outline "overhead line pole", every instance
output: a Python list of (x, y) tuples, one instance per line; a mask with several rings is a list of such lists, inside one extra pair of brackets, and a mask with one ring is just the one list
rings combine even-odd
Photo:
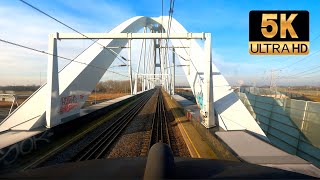
[(59, 117), (59, 106), (60, 102), (59, 95), (59, 80), (58, 71), (57, 42), (57, 38), (56, 40), (57, 33), (55, 34), (49, 34), (48, 52), (53, 55), (48, 55), (48, 61), (47, 80), (48, 92), (46, 108), (46, 127), (50, 128), (57, 125), (61, 123), (61, 119)]
[(132, 64), (131, 49), (131, 43), (132, 39), (128, 39), (128, 63), (129, 61), (128, 65), (129, 75), (130, 88), (130, 92), (131, 96), (133, 94), (133, 90), (132, 77)]
[(172, 89), (172, 95), (176, 94), (175, 93), (175, 64), (176, 66), (175, 59), (175, 50), (173, 47), (172, 52), (172, 61), (173, 59), (172, 63), (173, 61), (172, 65), (171, 69), (172, 67), (172, 85), (171, 83)]
[[(147, 44), (146, 43), (146, 39), (145, 41), (144, 44), (145, 42), (144, 53), (144, 63), (142, 64), (144, 64), (143, 68), (143, 72), (146, 73), (146, 48)], [(143, 79), (142, 87), (142, 91), (145, 91), (146, 81), (145, 76)], [(147, 33), (147, 27), (144, 27), (144, 33)]]

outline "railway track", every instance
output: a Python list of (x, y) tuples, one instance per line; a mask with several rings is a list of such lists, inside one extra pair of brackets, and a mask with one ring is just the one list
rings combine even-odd
[[(95, 126), (84, 131), (60, 145), (54, 148), (47, 153), (36, 158), (35, 161), (30, 161), (30, 163), (25, 163), (20, 169), (24, 171), (28, 169), (62, 163), (105, 158), (113, 153), (115, 157), (120, 157), (127, 156), (128, 154), (133, 157), (147, 155), (151, 146), (157, 142), (161, 142), (166, 143), (178, 153), (180, 152), (179, 147), (176, 142), (176, 136), (168, 119), (172, 119), (170, 112), (166, 112), (165, 101), (165, 95), (161, 93), (161, 88), (156, 88), (146, 93), (134, 102), (122, 109), (122, 113), (117, 112), (118, 115), (112, 115), (112, 121), (106, 125), (102, 126), (99, 123)], [(123, 133), (129, 131), (131, 132), (125, 136), (129, 135), (128, 143), (124, 141), (121, 136)], [(123, 141), (121, 146), (125, 146), (125, 148), (121, 147), (119, 152), (118, 143), (121, 139)], [(101, 127), (98, 131), (90, 135), (90, 132), (98, 128), (96, 127)], [(126, 149), (125, 155), (121, 154), (123, 149)], [(85, 137), (89, 134), (88, 138)], [(139, 117), (135, 116), (139, 114)]]
[(166, 112), (164, 100), (161, 90), (159, 90), (159, 94), (158, 96), (156, 112), (154, 115), (152, 123), (151, 133), (150, 138), (150, 142), (148, 148), (149, 149), (150, 149), (152, 145), (158, 142), (166, 143), (167, 144), (171, 147), (171, 143), (170, 139), (168, 119)]
[(146, 132), (146, 133), (143, 146), (141, 151), (140, 156), (147, 156), (149, 150), (152, 146), (154, 144), (158, 142), (166, 143), (167, 144), (171, 147), (172, 146), (171, 141), (172, 141), (170, 138), (173, 133), (169, 123), (169, 118), (166, 111), (163, 94), (162, 95), (161, 89), (156, 90), (158, 95), (157, 99), (156, 110), (152, 118), (152, 123), (151, 130)]
[(142, 97), (135, 103), (121, 116), (113, 123), (107, 128), (97, 136), (83, 149), (76, 155), (72, 158), (72, 161), (82, 161), (86, 160), (99, 159), (104, 157), (110, 148), (111, 146), (116, 140), (122, 132), (140, 111), (144, 106), (146, 103), (154, 93), (154, 91), (151, 91)]

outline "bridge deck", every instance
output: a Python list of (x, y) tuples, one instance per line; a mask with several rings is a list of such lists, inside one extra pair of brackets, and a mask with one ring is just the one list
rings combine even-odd
[[(38, 129), (26, 131), (18, 130), (10, 130), (0, 133), (0, 140), (1, 138), (0, 145), (0, 149), (7, 147), (18, 142), (19, 142), (48, 130), (48, 129), (44, 127)], [(103, 102), (84, 108), (80, 110), (80, 114), (77, 118), (84, 116), (88, 114), (108, 107), (127, 100), (136, 95), (128, 95), (121, 97), (117, 98), (107, 101)], [(137, 95), (139, 94), (141, 93), (137, 93)]]
[(217, 132), (215, 133), (223, 142), (227, 144), (230, 149), (241, 159), (245, 161), (250, 163), (282, 169), (301, 173), (317, 177), (320, 177), (320, 170), (309, 162), (304, 160), (297, 156), (289, 154), (275, 147), (270, 144), (259, 139), (244, 131), (230, 131), (226, 132)]
[(250, 163), (259, 164), (271, 164), (269, 163), (281, 164), (285, 163), (286, 164), (290, 163), (297, 164), (304, 164), (308, 163), (308, 162), (296, 156), (287, 153), (255, 137), (244, 131), (230, 131), (226, 132), (216, 132), (215, 134), (225, 143), (237, 154), (239, 158)]
[[(221, 141), (240, 159), (249, 163), (272, 167), (301, 173), (317, 177), (320, 177), (320, 170), (309, 162), (304, 160), (297, 156), (289, 154), (266, 142), (250, 134), (244, 130), (230, 131), (223, 131), (215, 132), (212, 130), (206, 130), (213, 136), (218, 136)], [(173, 97), (184, 109), (191, 117), (187, 119), (194, 120), (198, 120), (199, 114), (199, 108), (192, 102), (185, 98), (178, 95), (174, 95)]]
[(1, 140), (0, 145), (0, 149), (4, 148), (21, 141), (25, 139), (27, 139), (31, 137), (41, 133), (48, 129), (46, 128), (42, 128), (40, 129), (29, 131), (24, 131), (12, 130), (6, 131), (0, 134), (0, 138)]
[[(105, 108), (114, 104), (116, 104), (120, 102), (130, 98), (131, 97), (135, 96), (133, 95), (125, 95), (127, 96), (118, 97), (120, 98), (113, 99), (99, 103), (95, 104), (96, 105), (89, 106), (80, 110), (80, 117), (84, 116), (85, 115), (89, 114), (95, 111)], [(137, 93), (137, 95), (139, 94), (141, 93)]]
[[(177, 109), (178, 106), (171, 100), (166, 95), (167, 103), (168, 101), (168, 106), (171, 110), (181, 134), (183, 139), (186, 144), (190, 154), (192, 158), (200, 158), (215, 159), (219, 158), (217, 156), (207, 143), (203, 140), (201, 136), (184, 115), (181, 111)], [(181, 96), (176, 96), (177, 99)], [(188, 105), (188, 101), (183, 101), (186, 102)]]

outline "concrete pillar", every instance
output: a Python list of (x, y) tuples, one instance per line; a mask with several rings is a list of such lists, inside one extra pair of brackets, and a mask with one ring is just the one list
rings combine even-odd
[(214, 113), (213, 94), (213, 90), (212, 71), (212, 58), (211, 39), (211, 33), (206, 33), (205, 36), (204, 50), (205, 56), (205, 81), (206, 94), (204, 94), (206, 100), (205, 105), (205, 111), (206, 117), (203, 125), (207, 128), (210, 128), (216, 126), (216, 123)]
[[(170, 88), (171, 90), (170, 86), (171, 88), (170, 83), (170, 77), (171, 79), (170, 74), (170, 69), (169, 54), (169, 47), (166, 47), (166, 75), (167, 73), (166, 78), (166, 88), (168, 93), (170, 94), (171, 91)], [(167, 45), (169, 46), (169, 44), (167, 41)]]
[(134, 85), (134, 89), (133, 94), (137, 94), (138, 90), (137, 91), (138, 85), (138, 73), (136, 73)]
[(59, 94), (59, 86), (58, 67), (57, 46), (57, 41), (58, 33), (54, 33), (56, 34), (49, 34), (48, 52), (52, 55), (48, 55), (48, 59), (47, 80), (47, 88), (48, 95), (46, 96), (47, 100), (46, 109), (46, 125), (49, 129), (50, 128), (57, 125), (61, 123), (59, 116), (60, 99)]
[(171, 93), (173, 96), (175, 93), (175, 64), (176, 66), (175, 59), (175, 48), (173, 48), (172, 51), (172, 56), (173, 60), (172, 63), (173, 61), (171, 69), (172, 70), (171, 75), (172, 75), (172, 79), (171, 86), (172, 86), (171, 88), (172, 92)]
[[(143, 69), (143, 73), (146, 74), (146, 47), (147, 49), (146, 44), (146, 38), (144, 42), (145, 46), (143, 47), (145, 47), (144, 52), (144, 64), (143, 62), (144, 66)], [(145, 89), (146, 85), (146, 77), (145, 76), (141, 76), (143, 77), (142, 87), (142, 91), (143, 91), (147, 90)], [(147, 27), (144, 27), (144, 33), (147, 33)]]
[[(161, 74), (161, 83), (163, 88), (166, 89), (165, 78), (166, 77), (162, 74), (165, 74), (165, 55), (164, 48), (159, 48), (159, 55), (160, 59), (159, 57), (160, 61), (161, 71), (162, 76)], [(161, 44), (159, 42), (159, 47), (162, 46), (162, 39), (161, 42), (160, 40)]]
[(129, 39), (128, 42), (128, 64), (129, 62), (128, 66), (129, 74), (130, 88), (130, 92), (131, 96), (133, 94), (133, 90), (132, 77), (132, 72), (131, 59), (132, 61), (131, 56), (131, 41), (133, 40)]
[[(153, 56), (154, 59), (153, 67), (153, 71), (154, 75), (156, 72), (156, 59), (157, 55), (156, 46), (157, 46), (156, 39), (154, 39), (153, 43), (154, 47), (153, 46), (154, 49), (153, 50), (154, 54), (153, 52), (154, 58)], [(154, 78), (153, 81), (152, 88), (154, 88), (155, 84), (155, 75), (152, 77)]]

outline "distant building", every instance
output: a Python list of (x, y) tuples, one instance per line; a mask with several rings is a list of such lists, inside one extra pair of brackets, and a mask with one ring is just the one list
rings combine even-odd
[(1, 89), (0, 94), (0, 101), (4, 101), (11, 102), (15, 101), (16, 98), (15, 91), (2, 91)]

